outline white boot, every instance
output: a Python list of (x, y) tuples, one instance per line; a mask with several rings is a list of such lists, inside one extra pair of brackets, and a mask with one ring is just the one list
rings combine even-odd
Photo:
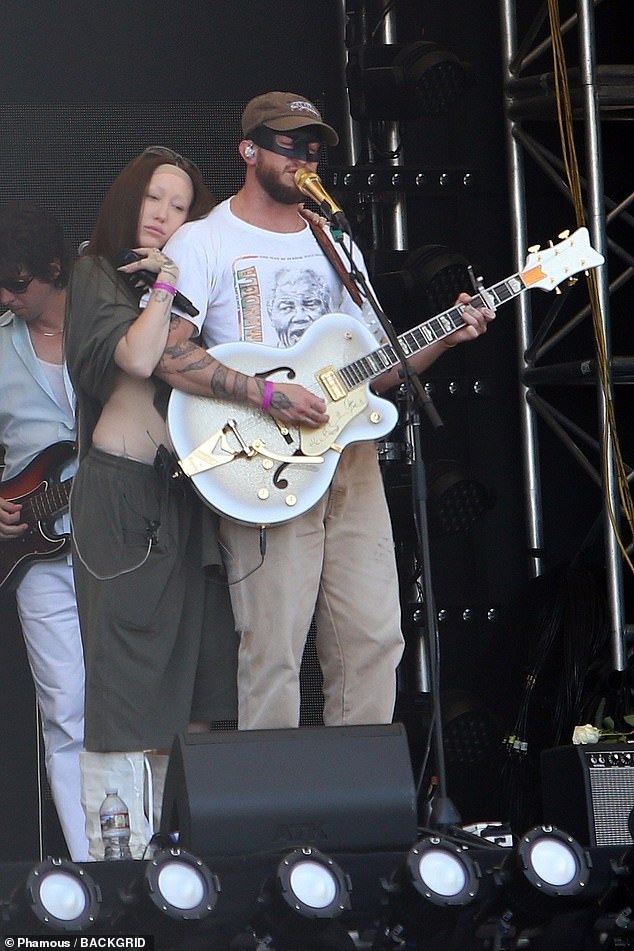
[(89, 858), (98, 861), (104, 860), (104, 846), (101, 835), (99, 809), (108, 789), (117, 789), (119, 797), (127, 804), (130, 821), (130, 848), (133, 859), (143, 859), (152, 834), (152, 827), (145, 810), (146, 770), (145, 755), (144, 751), (102, 753), (83, 751), (80, 755), (81, 787), (81, 798), (86, 820), (86, 833), (89, 843)]

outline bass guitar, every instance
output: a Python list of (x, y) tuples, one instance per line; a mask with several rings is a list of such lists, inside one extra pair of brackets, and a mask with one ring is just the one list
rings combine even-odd
[(72, 441), (62, 441), (51, 445), (38, 454), (17, 476), (0, 484), (0, 497), (23, 505), (20, 520), (29, 526), (23, 534), (13, 539), (0, 541), (0, 590), (16, 583), (22, 570), (33, 560), (54, 558), (63, 555), (70, 545), (70, 536), (66, 534), (56, 534), (52, 527), (56, 519), (68, 510), (70, 489), (73, 479), (59, 480), (59, 472), (76, 454), (76, 444)]
[[(205, 502), (224, 517), (249, 525), (264, 526), (287, 522), (313, 507), (328, 489), (344, 446), (357, 441), (383, 438), (395, 427), (398, 415), (395, 405), (371, 392), (368, 384), (400, 361), (391, 343), (376, 349), (376, 340), (362, 322), (344, 314), (329, 314), (310, 325), (297, 344), (285, 350), (247, 342), (221, 344), (210, 349), (214, 357), (227, 366), (270, 381), (299, 383), (324, 398), (329, 421), (318, 429), (285, 427), (268, 414), (246, 405), (173, 391), (169, 398), (167, 426), (181, 468)], [(528, 255), (524, 269), (472, 297), (474, 306), (505, 304), (530, 287), (550, 291), (577, 273), (599, 266), (605, 259), (590, 246), (588, 230), (582, 227), (559, 243)], [(463, 306), (457, 305), (398, 336), (405, 354), (410, 356), (464, 327)]]

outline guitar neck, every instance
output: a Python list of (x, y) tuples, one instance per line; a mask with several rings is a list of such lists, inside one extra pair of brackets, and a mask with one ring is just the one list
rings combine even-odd
[[(429, 319), (398, 337), (399, 342), (406, 356), (411, 356), (448, 336), (466, 325), (462, 315), (463, 305), (457, 305)], [(356, 388), (359, 384), (374, 379), (401, 362), (392, 344), (387, 344), (382, 347), (340, 369), (339, 373), (349, 390)], [(474, 307), (487, 306), (487, 300), (492, 300), (496, 307), (516, 297), (526, 289), (520, 274), (517, 273), (473, 296), (471, 302)]]
[(68, 508), (72, 479), (68, 479), (62, 482), (53, 483), (46, 489), (32, 494), (24, 503), (32, 520), (37, 521), (44, 521), (63, 514)]

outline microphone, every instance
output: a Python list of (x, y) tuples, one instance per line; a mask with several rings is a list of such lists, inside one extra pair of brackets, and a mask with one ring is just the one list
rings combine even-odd
[(322, 213), (335, 227), (351, 236), (350, 226), (342, 209), (328, 193), (316, 172), (300, 167), (295, 173), (295, 182), (300, 192), (316, 201)]
[[(146, 270), (138, 270), (131, 274), (125, 275), (135, 288), (140, 285), (145, 288), (151, 288), (157, 277), (156, 273)], [(192, 317), (198, 316), (200, 312), (189, 299), (184, 296), (181, 292), (177, 291), (172, 301), (176, 307)], [(119, 265), (127, 264), (142, 259), (140, 255), (130, 249), (126, 249), (120, 253), (118, 260)]]

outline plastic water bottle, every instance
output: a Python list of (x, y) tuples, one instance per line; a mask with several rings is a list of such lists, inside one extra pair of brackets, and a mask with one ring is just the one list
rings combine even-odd
[(124, 801), (119, 797), (117, 789), (106, 790), (106, 796), (101, 805), (99, 812), (102, 838), (104, 843), (104, 860), (118, 860), (131, 859), (131, 853), (129, 845), (130, 836), (129, 815), (128, 808)]

